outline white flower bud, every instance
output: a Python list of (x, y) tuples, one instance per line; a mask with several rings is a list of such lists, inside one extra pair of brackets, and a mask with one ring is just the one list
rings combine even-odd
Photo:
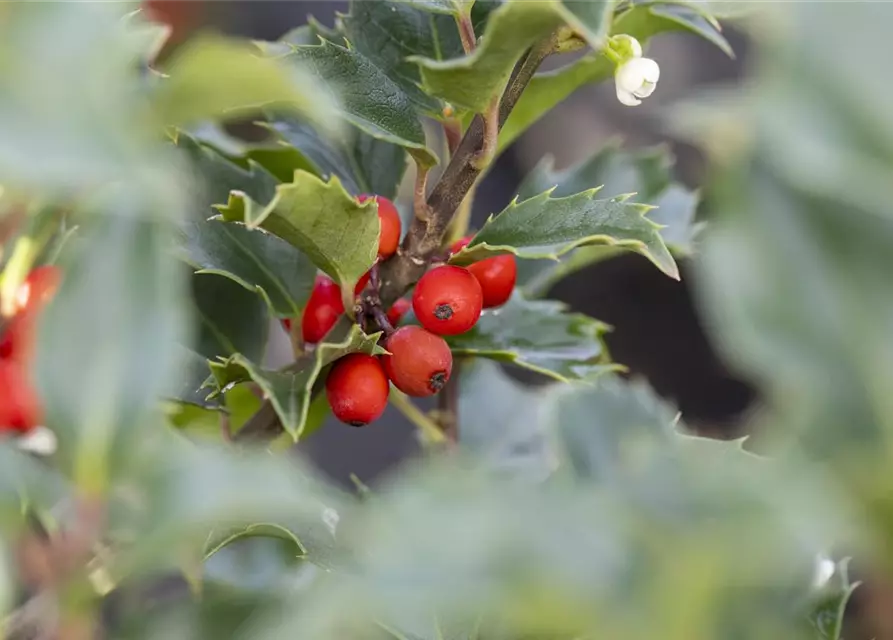
[(618, 100), (626, 106), (635, 106), (641, 104), (641, 99), (650, 96), (654, 91), (660, 75), (659, 65), (653, 59), (637, 57), (628, 60), (618, 66), (615, 72), (615, 83)]

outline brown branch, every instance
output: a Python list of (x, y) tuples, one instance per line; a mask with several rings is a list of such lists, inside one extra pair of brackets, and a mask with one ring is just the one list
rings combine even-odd
[[(484, 133), (484, 120), (478, 115), (472, 122), (441, 178), (426, 200), (431, 213), (428, 221), (414, 219), (398, 254), (382, 264), (381, 275), (382, 281), (381, 300), (386, 308), (398, 299), (424, 272), (432, 255), (440, 249), (447, 228), (455, 213), (481, 173), (482, 167), (476, 166), (475, 160), (483, 147)], [(550, 37), (530, 50), (515, 68), (499, 103), (498, 124), (501, 128), (542, 61), (552, 50), (554, 40)]]

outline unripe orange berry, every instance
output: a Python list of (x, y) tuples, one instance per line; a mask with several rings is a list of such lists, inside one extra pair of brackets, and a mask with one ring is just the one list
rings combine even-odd
[(452, 368), (452, 355), (449, 347), (443, 339), (414, 324), (397, 329), (387, 340), (384, 346), (390, 353), (381, 357), (386, 374), (397, 388), (408, 395), (418, 397), (430, 396), (441, 390), (449, 380)]
[(339, 359), (333, 366), (326, 380), (327, 398), (334, 414), (339, 420), (352, 426), (363, 426), (379, 418), (386, 408), (389, 391), (389, 382), (381, 363), (377, 358), (366, 354), (354, 353)]

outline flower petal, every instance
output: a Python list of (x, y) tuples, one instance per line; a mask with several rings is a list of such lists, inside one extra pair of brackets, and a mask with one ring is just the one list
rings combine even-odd
[(616, 94), (619, 101), (623, 104), (627, 106), (636, 106), (641, 104), (641, 100), (640, 100), (633, 95), (633, 93), (626, 91), (618, 83), (616, 86)]

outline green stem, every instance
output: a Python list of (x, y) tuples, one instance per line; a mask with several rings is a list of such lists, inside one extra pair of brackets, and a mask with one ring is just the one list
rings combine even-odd
[(408, 397), (397, 389), (393, 389), (390, 397), (390, 401), (407, 419), (418, 427), (426, 441), (439, 444), (446, 442), (446, 438), (437, 424), (423, 412), (414, 405)]

